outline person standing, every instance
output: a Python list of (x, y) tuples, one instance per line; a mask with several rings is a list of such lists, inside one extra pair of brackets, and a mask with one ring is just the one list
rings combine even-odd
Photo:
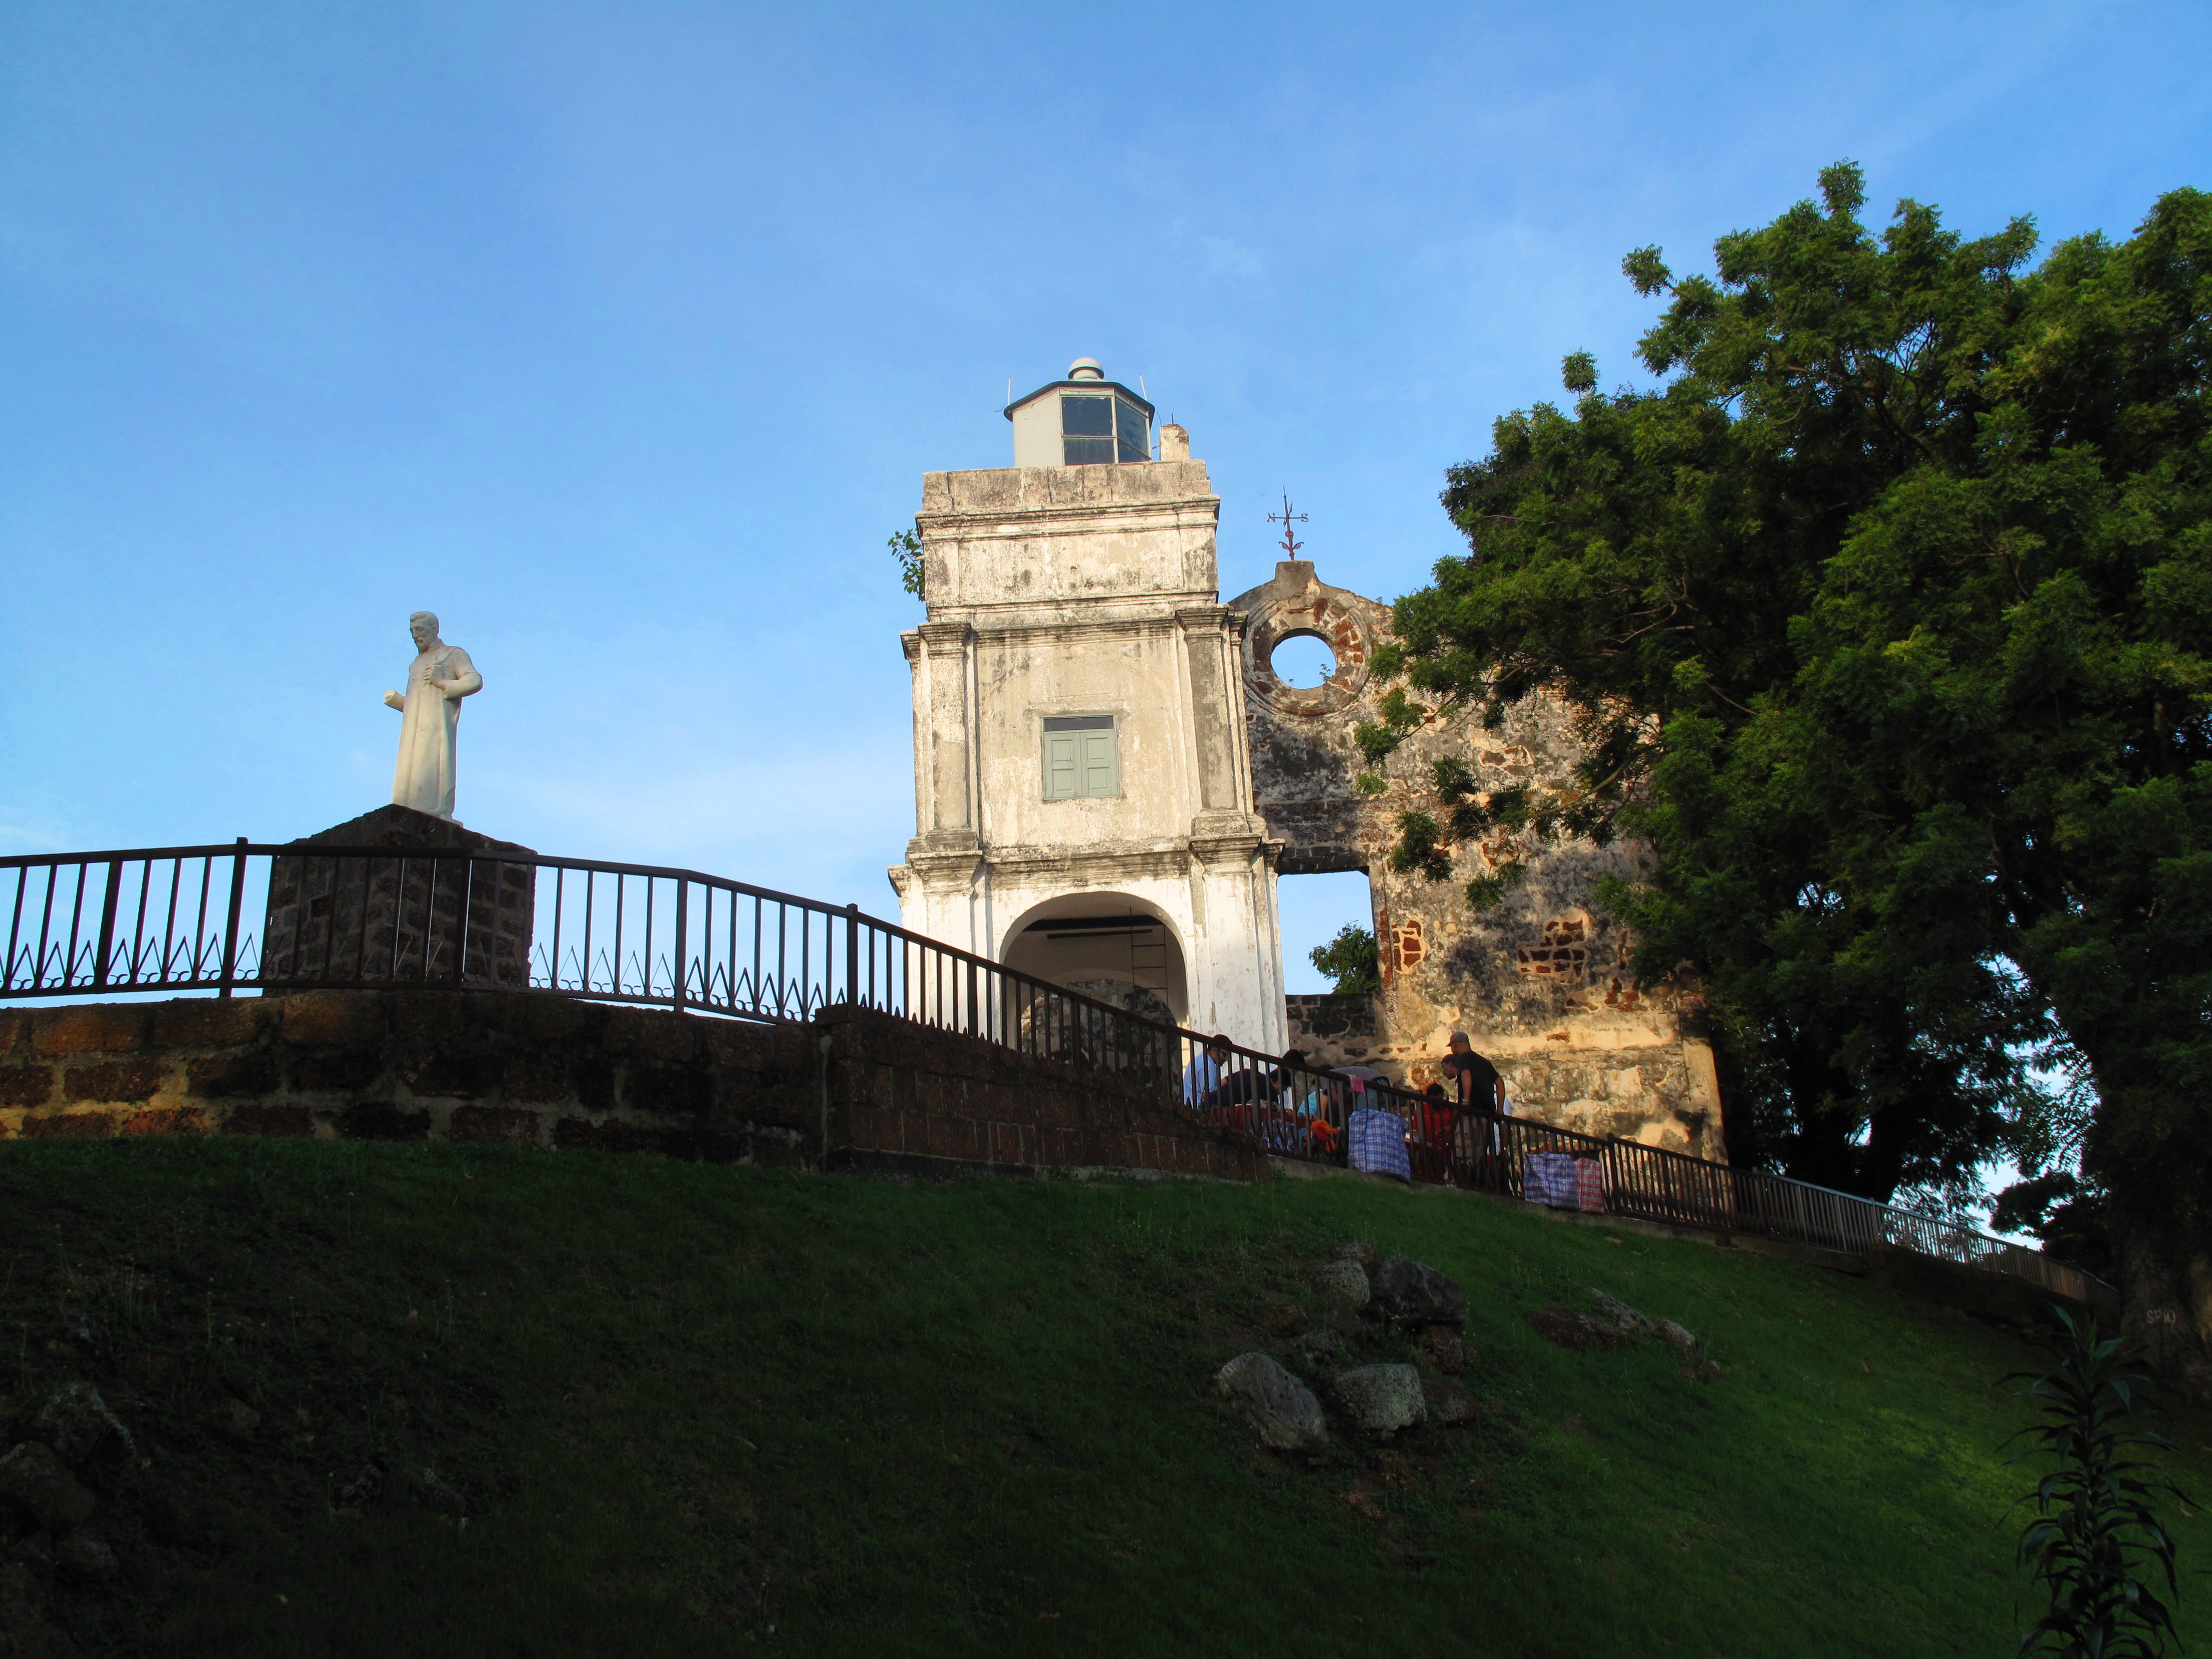
[(1500, 1116), (1510, 1115), (1504, 1079), (1491, 1061), (1472, 1050), (1470, 1039), (1465, 1032), (1454, 1032), (1449, 1041), (1449, 1052), (1440, 1064), (1457, 1108), (1463, 1111), (1490, 1112)]
[(1440, 1178), (1447, 1184), (1453, 1184), (1452, 1161), (1454, 1125), (1458, 1114), (1449, 1091), (1442, 1082), (1428, 1084), (1419, 1103), (1420, 1167), (1425, 1178)]
[(1504, 1079), (1492, 1061), (1474, 1051), (1466, 1032), (1454, 1032), (1449, 1038), (1447, 1054), (1439, 1066), (1462, 1115), (1454, 1152), (1476, 1169), (1474, 1178), (1480, 1185), (1494, 1185), (1498, 1173), (1496, 1158), (1503, 1149), (1500, 1121), (1510, 1113)]

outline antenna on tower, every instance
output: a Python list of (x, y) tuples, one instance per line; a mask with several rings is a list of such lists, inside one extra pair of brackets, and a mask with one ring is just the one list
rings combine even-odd
[(1287, 560), (1296, 560), (1303, 545), (1295, 537), (1291, 528), (1293, 522), (1307, 522), (1310, 515), (1304, 514), (1293, 514), (1286, 491), (1283, 498), (1283, 513), (1267, 515), (1269, 522), (1279, 522), (1284, 526), (1282, 544), (1284, 557)]

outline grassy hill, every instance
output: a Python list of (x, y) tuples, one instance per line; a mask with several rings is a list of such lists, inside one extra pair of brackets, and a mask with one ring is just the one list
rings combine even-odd
[[(1796, 1264), (1555, 1221), (1490, 1201), (1350, 1182), (899, 1184), (589, 1154), (244, 1140), (12, 1144), (0, 1155), (0, 1413), (19, 1419), (59, 1382), (95, 1382), (155, 1468), (112, 1467), (98, 1516), (124, 1565), (120, 1578), (56, 1591), (52, 1613), (88, 1652), (252, 1655), (690, 1655), (757, 1645), (804, 1653), (1976, 1655), (2010, 1653), (2016, 1582), (2004, 1512), (2024, 1478), (2001, 1461), (2022, 1412), (1998, 1382), (2033, 1352), (1963, 1316)], [(1207, 1383), (1224, 1358), (1253, 1346), (1276, 1352), (1316, 1299), (1306, 1279), (1334, 1245), (1355, 1237), (1442, 1267), (1467, 1290), (1476, 1421), (1382, 1449), (1343, 1443), (1318, 1462), (1266, 1454)], [(1542, 1342), (1523, 1315), (1595, 1286), (1698, 1332), (1721, 1377), (1696, 1381), (1663, 1345), (1577, 1354)], [(2179, 1421), (2183, 1485), (2212, 1489), (2212, 1423)], [(2212, 1639), (2212, 1593), (2184, 1601), (2185, 1632)], [(2207, 1525), (2177, 1514), (2185, 1567), (2203, 1563)]]

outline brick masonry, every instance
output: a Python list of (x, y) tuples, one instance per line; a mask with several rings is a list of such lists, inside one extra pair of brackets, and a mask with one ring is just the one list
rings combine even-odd
[(273, 860), (257, 974), (262, 983), (451, 980), (459, 943), (465, 938), (465, 977), (475, 982), (524, 988), (529, 981), (536, 872), (530, 864), (470, 861), (439, 854), (528, 854), (530, 849), (467, 830), (455, 823), (394, 804), (294, 842), (292, 846), (389, 847), (392, 859), (351, 860), (317, 859), (309, 852)]
[(1170, 1089), (1036, 1058), (868, 1011), (832, 1009), (810, 1025), (760, 1025), (514, 991), (356, 990), (0, 1010), (0, 1139), (204, 1133), (484, 1141), (805, 1167), (853, 1166), (923, 1172), (1083, 1166), (1258, 1180), (1267, 1168), (1259, 1148), (1184, 1115)]
[(866, 1011), (831, 1009), (816, 1023), (825, 1042), (825, 1091), (833, 1120), (834, 1158), (850, 1164), (920, 1172), (967, 1164), (1020, 1170), (1053, 1167), (1132, 1170), (1250, 1181), (1267, 1178), (1267, 1157), (1253, 1142), (1194, 1121), (1182, 1110), (1171, 1085), (1148, 1085), (1123, 1074), (1024, 1055), (993, 1044)]

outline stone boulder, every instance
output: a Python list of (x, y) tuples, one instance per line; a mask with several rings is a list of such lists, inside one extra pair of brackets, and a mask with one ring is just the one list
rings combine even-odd
[(1420, 1375), (1413, 1365), (1392, 1364), (1360, 1367), (1339, 1373), (1333, 1384), (1335, 1397), (1358, 1431), (1370, 1436), (1386, 1437), (1426, 1420), (1426, 1408)]
[(1318, 1326), (1305, 1331), (1294, 1339), (1292, 1346), (1310, 1361), (1319, 1362), (1341, 1352), (1346, 1346), (1346, 1340), (1342, 1334), (1330, 1327)]
[(1657, 1322), (1657, 1333), (1670, 1344), (1686, 1352), (1695, 1349), (1698, 1340), (1684, 1328), (1672, 1321), (1662, 1320)]
[(1423, 1331), (1420, 1340), (1423, 1357), (1438, 1371), (1455, 1376), (1463, 1369), (1468, 1356), (1462, 1336), (1448, 1326), (1430, 1326)]
[(1327, 1425), (1319, 1401), (1301, 1381), (1267, 1355), (1249, 1352), (1231, 1360), (1215, 1375), (1215, 1392), (1242, 1403), (1258, 1430), (1262, 1444), (1279, 1450), (1311, 1450), (1327, 1443)]
[(410, 1491), (418, 1503), (436, 1512), (454, 1517), (466, 1517), (470, 1513), (468, 1501), (464, 1494), (438, 1475), (434, 1470), (426, 1466), (413, 1466), (406, 1469), (406, 1482)]
[(1374, 1267), (1378, 1259), (1378, 1254), (1373, 1244), (1362, 1241), (1354, 1241), (1337, 1246), (1331, 1253), (1335, 1260), (1354, 1261), (1367, 1268)]
[(31, 1431), (66, 1464), (78, 1467), (102, 1455), (135, 1455), (136, 1448), (130, 1433), (108, 1407), (96, 1388), (88, 1382), (78, 1382), (64, 1385), (47, 1399), (30, 1422)]
[(59, 1569), (74, 1579), (90, 1581), (114, 1577), (119, 1569), (114, 1550), (87, 1526), (79, 1525), (62, 1539), (56, 1547), (55, 1554)]
[(1357, 1261), (1336, 1260), (1324, 1265), (1316, 1275), (1316, 1285), (1332, 1302), (1342, 1302), (1355, 1310), (1364, 1309), (1369, 1304), (1372, 1292), (1367, 1271)]
[(77, 1481), (52, 1449), (43, 1443), (33, 1441), (18, 1444), (0, 1460), (0, 1502), (9, 1503), (33, 1516), (40, 1526), (51, 1533), (64, 1533), (88, 1519), (96, 1504), (94, 1496)]
[(1601, 1314), (1626, 1335), (1639, 1338), (1655, 1334), (1655, 1323), (1645, 1316), (1601, 1290), (1592, 1289), (1589, 1294)]
[(1625, 1348), (1634, 1340), (1614, 1326), (1577, 1311), (1555, 1305), (1526, 1315), (1529, 1326), (1546, 1340), (1561, 1346), (1577, 1351)]
[(1468, 1389), (1453, 1378), (1431, 1376), (1424, 1378), (1422, 1387), (1428, 1420), (1444, 1425), (1455, 1425), (1471, 1420), (1476, 1413), (1475, 1403)]
[(1462, 1325), (1467, 1316), (1464, 1298), (1457, 1285), (1447, 1275), (1421, 1262), (1401, 1257), (1384, 1260), (1374, 1272), (1371, 1305), (1385, 1320), (1406, 1326)]

